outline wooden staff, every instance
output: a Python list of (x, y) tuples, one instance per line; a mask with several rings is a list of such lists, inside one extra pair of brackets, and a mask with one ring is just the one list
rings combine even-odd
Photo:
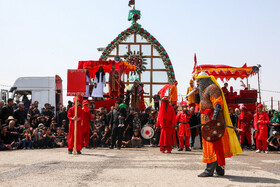
[[(73, 154), (76, 155), (77, 153), (76, 147), (77, 137), (77, 119), (75, 119), (74, 122), (74, 150)], [(75, 96), (75, 117), (77, 117), (77, 96)]]
[(259, 120), (258, 115), (258, 110), (257, 112), (258, 108), (257, 105), (258, 107), (258, 103), (256, 103), (256, 125), (257, 123), (256, 127), (255, 132), (257, 135), (259, 131), (258, 125), (259, 127), (258, 120)]

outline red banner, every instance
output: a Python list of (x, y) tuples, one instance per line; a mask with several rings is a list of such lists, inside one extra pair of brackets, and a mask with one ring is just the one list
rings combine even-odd
[(67, 75), (67, 96), (84, 96), (86, 92), (86, 71), (88, 70), (82, 69), (76, 69), (74, 70), (68, 70)]

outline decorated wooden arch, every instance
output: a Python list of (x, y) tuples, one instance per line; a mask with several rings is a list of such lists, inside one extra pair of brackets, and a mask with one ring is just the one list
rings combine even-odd
[(175, 79), (175, 75), (172, 63), (168, 54), (165, 49), (159, 41), (149, 32), (143, 28), (140, 24), (136, 23), (130, 27), (121, 32), (118, 36), (109, 43), (103, 51), (101, 56), (99, 60), (103, 60), (104, 61), (108, 59), (108, 57), (111, 53), (116, 47), (119, 44), (123, 41), (125, 41), (130, 35), (134, 34), (138, 34), (145, 39), (156, 49), (160, 56), (164, 64), (166, 71), (167, 71), (168, 81), (171, 85)]

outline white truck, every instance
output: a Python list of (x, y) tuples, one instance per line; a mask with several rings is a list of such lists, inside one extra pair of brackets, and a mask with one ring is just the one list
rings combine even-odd
[(25, 95), (34, 102), (34, 101), (38, 101), (39, 103), (38, 109), (41, 111), (41, 110), (44, 106), (45, 103), (49, 103), (50, 105), (55, 107), (57, 109), (63, 104), (62, 85), (62, 79), (57, 75), (49, 77), (21, 77), (17, 78), (15, 82), (11, 88), (10, 89), (10, 98), (12, 98), (16, 100), (17, 101), (21, 101), (22, 97)]

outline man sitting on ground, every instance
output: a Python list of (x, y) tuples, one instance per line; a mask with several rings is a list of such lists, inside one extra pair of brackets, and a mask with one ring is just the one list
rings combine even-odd
[(267, 141), (268, 143), (268, 149), (271, 151), (280, 151), (280, 133), (276, 131), (273, 131), (273, 135), (269, 137)]
[(141, 140), (138, 129), (135, 129), (134, 132), (133, 137), (132, 135), (131, 141), (132, 147), (136, 147), (140, 148), (141, 146)]

